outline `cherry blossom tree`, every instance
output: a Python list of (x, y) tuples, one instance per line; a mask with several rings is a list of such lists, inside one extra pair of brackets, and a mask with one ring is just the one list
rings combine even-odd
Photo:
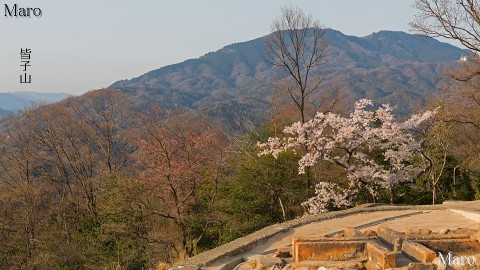
[[(397, 122), (394, 118), (391, 105), (385, 104), (375, 110), (368, 110), (367, 107), (372, 106), (373, 102), (364, 98), (356, 102), (354, 111), (347, 117), (331, 113), (317, 113), (314, 118), (303, 124), (299, 122), (285, 128), (284, 133), (288, 136), (281, 138), (277, 137), (268, 139), (267, 143), (257, 143), (261, 150), (260, 155), (272, 154), (276, 158), (280, 152), (288, 150), (295, 150), (306, 145), (308, 150), (299, 161), (299, 173), (305, 173), (305, 168), (313, 166), (320, 161), (328, 161), (339, 165), (346, 171), (349, 184), (348, 190), (342, 195), (337, 192), (338, 188), (321, 182), (317, 186), (316, 191), (317, 196), (306, 202), (304, 206), (311, 212), (324, 212), (328, 204), (335, 206), (347, 206), (352, 203), (361, 188), (366, 188), (375, 199), (378, 195), (377, 190), (383, 188), (389, 190), (391, 204), (395, 198), (395, 188), (402, 183), (410, 181), (423, 170), (424, 163), (420, 154), (421, 147), (420, 143), (415, 137), (413, 131), (434, 115), (437, 111), (428, 111), (424, 113), (415, 115), (403, 122)], [(418, 159), (422, 162), (413, 162)]]
[(341, 188), (338, 184), (327, 182), (318, 182), (315, 188), (315, 196), (302, 203), (302, 206), (306, 209), (308, 214), (314, 214), (328, 212), (328, 207), (340, 207), (344, 206), (347, 207), (352, 205), (352, 201), (350, 200), (351, 190), (345, 190)]
[[(139, 184), (148, 190), (146, 199), (141, 203), (150, 213), (172, 223), (168, 230), (170, 235), (177, 242), (175, 249), (179, 256), (191, 256), (197, 253), (198, 244), (207, 234), (210, 227), (216, 223), (218, 218), (214, 210), (218, 200), (218, 187), (223, 175), (222, 171), (226, 162), (227, 141), (220, 131), (201, 118), (187, 114), (177, 118), (172, 118), (166, 121), (150, 116), (145, 116), (146, 125), (143, 133), (139, 138), (139, 150), (134, 154), (143, 170), (139, 178)], [(152, 202), (149, 198), (155, 198)], [(201, 211), (202, 215), (197, 215)]]

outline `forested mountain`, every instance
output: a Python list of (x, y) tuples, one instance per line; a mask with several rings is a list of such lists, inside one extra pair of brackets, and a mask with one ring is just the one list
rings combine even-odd
[(0, 116), (5, 115), (13, 111), (14, 112), (33, 105), (34, 103), (41, 104), (48, 104), (52, 103), (57, 102), (71, 96), (70, 94), (62, 93), (47, 93), (29, 92), (26, 91), (22, 92), (10, 92), (0, 93)]
[[(467, 52), (453, 46), (434, 39), (402, 32), (382, 31), (363, 37), (349, 36), (328, 28), (324, 36), (330, 44), (328, 63), (316, 72), (325, 77), (323, 89), (339, 88), (348, 93), (351, 101), (363, 97), (369, 98), (379, 103), (389, 103), (397, 106), (397, 113), (403, 114), (410, 113), (412, 103), (422, 103), (434, 92), (438, 83), (445, 79), (444, 71), (456, 63)], [(197, 59), (192, 59), (173, 65), (163, 67), (132, 79), (115, 82), (110, 88), (116, 88), (129, 95), (137, 97), (136, 102), (139, 106), (155, 103), (166, 109), (198, 109), (213, 117), (230, 118), (240, 113), (249, 115), (255, 118), (265, 116), (265, 111), (271, 106), (272, 82), (286, 76), (283, 72), (265, 62), (264, 37), (248, 41), (229, 45), (215, 52), (210, 52)]]

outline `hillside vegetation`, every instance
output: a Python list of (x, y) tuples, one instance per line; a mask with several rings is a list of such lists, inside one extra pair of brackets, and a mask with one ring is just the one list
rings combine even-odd
[[(444, 72), (449, 68), (456, 65), (461, 56), (469, 53), (452, 45), (440, 42), (435, 39), (401, 32), (381, 31), (365, 37), (348, 36), (332, 29), (327, 29), (325, 35), (330, 47), (326, 65), (314, 72), (325, 77), (321, 88), (327, 91), (340, 88), (348, 96), (349, 104), (360, 98), (368, 98), (377, 103), (388, 103), (397, 107), (397, 113), (404, 115), (411, 113), (414, 106), (424, 104), (437, 90), (437, 85), (445, 79)], [(252, 118), (264, 120), (272, 104), (272, 82), (282, 79), (285, 75), (264, 61), (265, 52), (264, 37), (253, 40), (229, 45), (215, 52), (208, 53), (204, 56), (154, 70), (136, 78), (116, 82), (109, 87), (116, 89), (135, 98), (134, 102), (143, 107), (153, 103), (166, 109), (176, 110), (181, 109), (196, 109), (216, 118), (223, 118), (231, 124), (238, 115), (247, 115)]]

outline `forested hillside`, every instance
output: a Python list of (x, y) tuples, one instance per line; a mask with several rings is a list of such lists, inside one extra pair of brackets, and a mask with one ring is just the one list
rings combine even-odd
[[(332, 29), (326, 29), (325, 38), (329, 44), (329, 54), (324, 65), (314, 71), (324, 77), (324, 83), (319, 87), (326, 91), (340, 89), (349, 96), (351, 106), (355, 100), (363, 97), (371, 99), (378, 103), (389, 103), (397, 108), (397, 112), (404, 115), (412, 112), (412, 107), (423, 103), (437, 91), (437, 85), (445, 79), (444, 73), (448, 68), (456, 65), (461, 56), (469, 53), (458, 48), (431, 38), (399, 32), (383, 31), (364, 37), (348, 36)], [(142, 107), (154, 103), (166, 109), (197, 109), (213, 117), (226, 119), (230, 124), (235, 116), (246, 115), (255, 119), (264, 119), (272, 104), (272, 83), (287, 76), (265, 61), (265, 37), (253, 40), (229, 45), (215, 52), (208, 53), (197, 59), (191, 59), (181, 63), (157, 69), (135, 78), (116, 82), (110, 87), (120, 90), (130, 96), (135, 97), (134, 101)]]

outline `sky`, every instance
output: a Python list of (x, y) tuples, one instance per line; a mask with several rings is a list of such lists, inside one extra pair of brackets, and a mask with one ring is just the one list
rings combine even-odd
[[(269, 34), (272, 21), (279, 15), (282, 6), (296, 6), (302, 8), (306, 14), (310, 14), (324, 26), (338, 30), (348, 35), (363, 36), (382, 30), (410, 31), (408, 24), (415, 17), (414, 0), (258, 0), (235, 1), (231, 0), (136, 0), (96, 0), (37, 0), (12, 2), (3, 0), (1, 4), (0, 29), (0, 92), (32, 91), (41, 92), (64, 92), (77, 95), (91, 90), (107, 87), (116, 81), (133, 78), (160, 67), (199, 57), (233, 43), (254, 39)], [(42, 17), (20, 18), (5, 17), (5, 4), (11, 8), (15, 3), (19, 7), (41, 8)], [(27, 68), (27, 75), (31, 75), (31, 83), (20, 83), (20, 75), (25, 73), (21, 64), (20, 49), (31, 49), (30, 64)]]

